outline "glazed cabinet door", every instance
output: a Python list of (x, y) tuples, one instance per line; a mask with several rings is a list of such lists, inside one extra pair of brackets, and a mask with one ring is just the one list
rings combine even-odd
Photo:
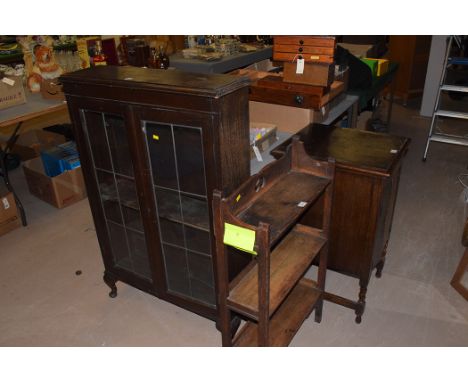
[(154, 219), (158, 228), (158, 251), (161, 257), (164, 283), (162, 293), (168, 299), (183, 305), (191, 302), (195, 305), (204, 305), (210, 309), (215, 308), (216, 304), (212, 257), (213, 252), (210, 220), (211, 212), (211, 193), (214, 182), (213, 167), (212, 132), (213, 117), (208, 114), (145, 108), (135, 109), (135, 121), (143, 133), (146, 155), (145, 161), (149, 162)]
[(131, 117), (131, 110), (125, 107), (120, 107), (116, 104), (95, 101), (69, 100), (73, 120), (91, 206), (108, 277), (123, 280), (145, 290), (154, 290), (155, 266), (151, 264), (142, 215), (144, 211), (142, 197), (136, 179), (139, 175), (139, 170), (135, 165), (132, 153), (132, 143), (136, 139), (132, 136)]

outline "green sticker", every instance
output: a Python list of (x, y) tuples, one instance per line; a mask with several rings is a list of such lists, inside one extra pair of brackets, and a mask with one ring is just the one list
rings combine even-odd
[(238, 248), (238, 249), (255, 255), (258, 254), (254, 251), (255, 237), (255, 231), (227, 223), (225, 223), (224, 228), (224, 236), (223, 240), (224, 244), (232, 246)]

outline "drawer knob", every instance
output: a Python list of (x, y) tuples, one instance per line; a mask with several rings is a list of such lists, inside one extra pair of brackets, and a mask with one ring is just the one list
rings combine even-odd
[(295, 102), (300, 105), (303, 103), (304, 99), (305, 98), (301, 95), (296, 95), (295, 98)]
[(301, 40), (299, 41), (300, 45), (303, 45), (305, 43), (303, 42), (305, 41)]
[(297, 50), (301, 53), (303, 52), (303, 48), (301, 47)]

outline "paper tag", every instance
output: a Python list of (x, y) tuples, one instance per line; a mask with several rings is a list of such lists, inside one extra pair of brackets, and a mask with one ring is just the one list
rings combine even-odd
[(391, 151), (390, 149), (390, 153), (395, 154), (399, 151), (395, 149), (392, 149)]
[(311, 55), (310, 58), (312, 60), (319, 60), (320, 58), (320, 56), (316, 55)]
[(155, 134), (152, 134), (152, 139), (155, 140), (159, 140), (159, 136)]
[(2, 83), (3, 82), (11, 86), (13, 86), (15, 83), (15, 81), (9, 78), (5, 77), (2, 79)]
[(304, 60), (302, 57), (301, 59), (297, 59), (296, 74), (303, 74), (304, 70)]
[(302, 201), (300, 202), (299, 202), (297, 206), (302, 208), (306, 206), (307, 204), (307, 202)]
[(237, 248), (241, 250), (255, 255), (258, 254), (254, 251), (255, 239), (255, 231), (227, 223), (224, 223), (224, 235), (223, 240), (224, 244), (232, 246)]
[(236, 203), (237, 201), (238, 203), (241, 198), (241, 194), (238, 194), (235, 200), (236, 200)]
[(10, 208), (10, 206), (9, 202), (7, 198), (2, 198), (3, 205), (5, 210), (9, 208)]
[(259, 162), (263, 162), (263, 159), (259, 149), (257, 146), (253, 146), (253, 150), (257, 159)]

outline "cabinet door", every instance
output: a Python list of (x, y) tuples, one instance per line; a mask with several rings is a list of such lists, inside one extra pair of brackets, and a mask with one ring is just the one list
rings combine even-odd
[(144, 134), (148, 161), (150, 165), (151, 185), (153, 194), (155, 217), (159, 232), (159, 248), (164, 267), (164, 293), (184, 299), (192, 300), (214, 307), (216, 303), (212, 259), (211, 222), (210, 224), (212, 179), (207, 163), (212, 162), (212, 151), (205, 149), (212, 146), (211, 139), (212, 116), (211, 115), (154, 109), (140, 109), (134, 113)]
[(147, 243), (135, 178), (136, 169), (134, 165), (130, 147), (132, 140), (129, 134), (130, 130), (128, 112), (125, 108), (117, 107), (110, 103), (71, 101), (70, 107), (74, 121), (82, 158), (82, 162), (97, 232), (106, 266), (106, 270), (128, 281), (135, 279), (141, 282), (139, 286), (149, 290), (154, 281), (154, 275), (148, 254)]

